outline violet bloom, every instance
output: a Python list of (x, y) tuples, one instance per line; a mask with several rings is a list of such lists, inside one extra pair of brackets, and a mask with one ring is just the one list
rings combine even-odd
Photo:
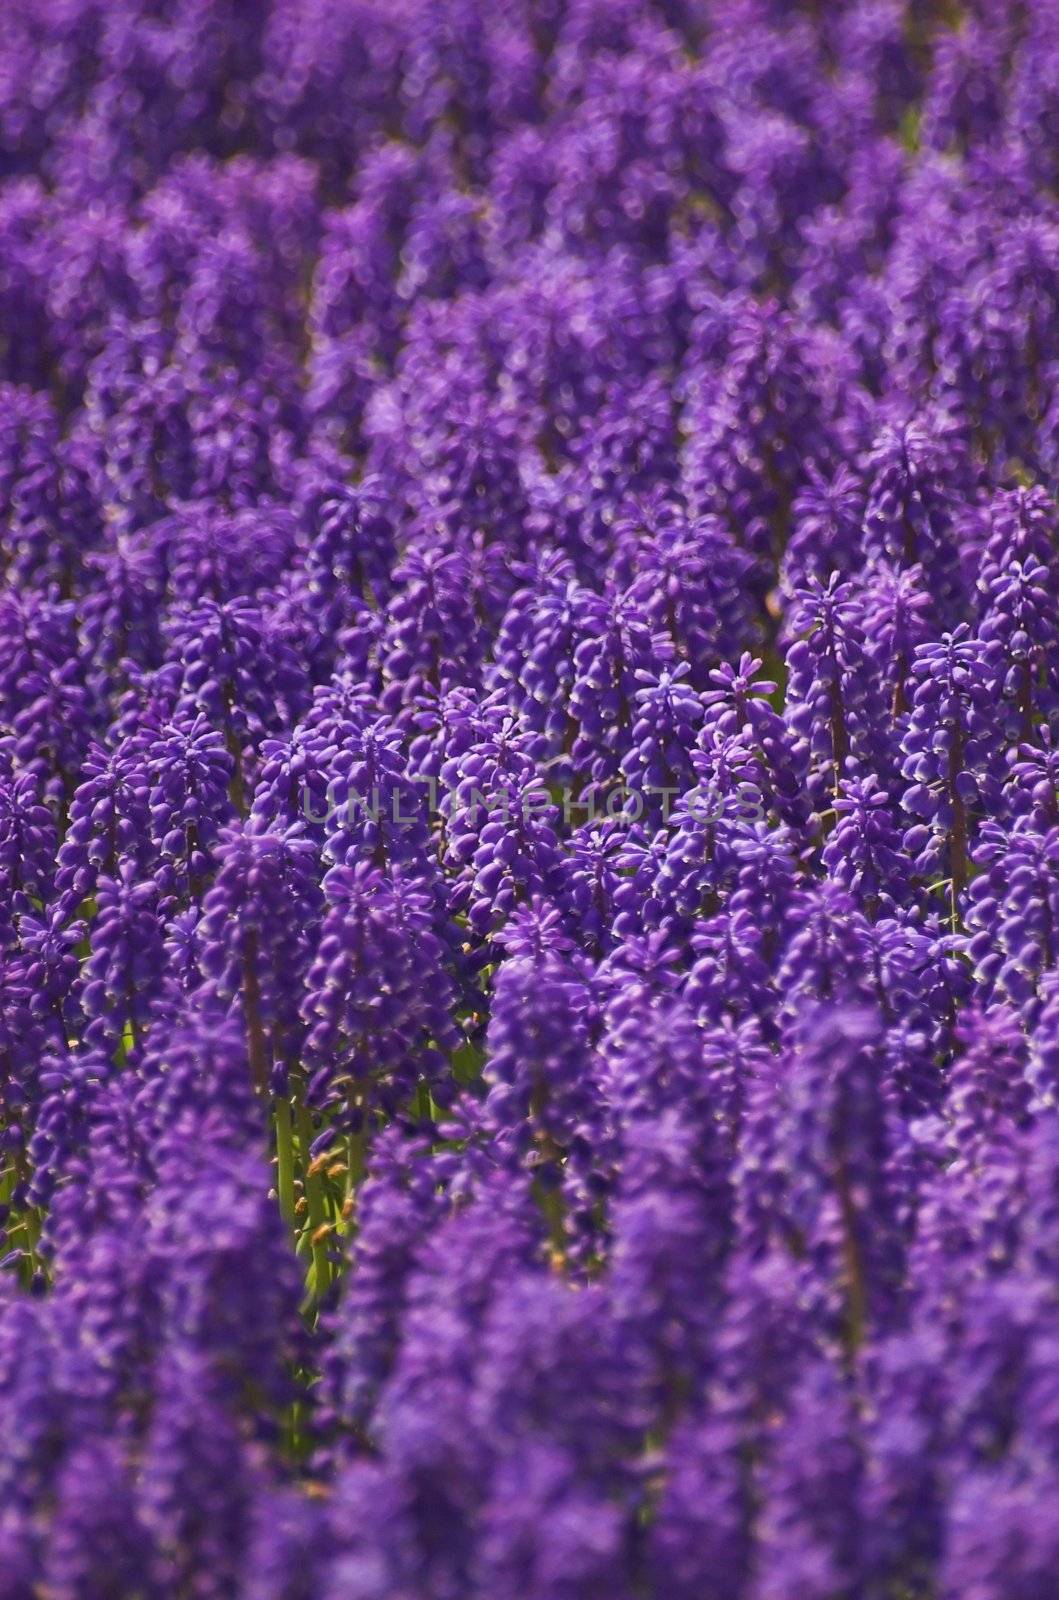
[(233, 1417), (224, 1411), (202, 1366), (191, 1353), (177, 1345), (170, 1348), (159, 1372), (159, 1391), (141, 1462), (136, 1500), (140, 1519), (152, 1540), (156, 1553), (147, 1571), (162, 1592), (183, 1588), (207, 1600), (219, 1600), (235, 1583), (249, 1535), (254, 1473)]
[(857, 903), (872, 917), (905, 906), (911, 894), (909, 866), (898, 821), (898, 812), (872, 774), (865, 779), (845, 783), (834, 803), (836, 826), (823, 851), (824, 864), (834, 881), (853, 895)]
[(431, 1084), (440, 1100), (450, 1093), (443, 1052), (454, 1049), (458, 1036), (450, 1015), (453, 999), (444, 946), (432, 928), (431, 899), (414, 881), (396, 874), (391, 880), (363, 861), (355, 867), (337, 866), (328, 871), (323, 884), (326, 904), (315, 952), (306, 972), (302, 1014), (306, 1028), (304, 1057), (312, 1070), (308, 1091), (316, 1103), (344, 1102), (351, 1125), (359, 1132), (378, 1103), (392, 1111), (412, 1094), (421, 1079)]
[(927, 421), (885, 427), (873, 447), (865, 464), (871, 477), (864, 523), (864, 551), (870, 558), (882, 558), (907, 567), (918, 563), (930, 574), (932, 598), (941, 624), (951, 627), (960, 620), (965, 599), (954, 527), (954, 513), (958, 503), (956, 486), (961, 480), (959, 439), (943, 423), (933, 428)]
[(0, 1595), (197, 1600), (643, 1600), (1042, 1600), (1055, 1590), (1059, 1230), (1059, 537), (1059, 30), (1049, 2), (773, 4), (766, 0), (169, 0), (7, 0), (0, 64)]
[(820, 809), (837, 796), (844, 778), (873, 771), (888, 773), (893, 755), (883, 734), (885, 716), (854, 593), (833, 574), (826, 586), (816, 584), (796, 594), (788, 627), (797, 637), (787, 650), (787, 718), (796, 737), (806, 750), (810, 792)]
[(687, 681), (689, 668), (684, 662), (672, 669), (666, 667), (659, 672), (638, 674), (639, 687), (636, 692), (630, 747), (621, 763), (621, 772), (638, 803), (635, 814), (644, 818), (646, 827), (657, 826), (668, 819), (675, 800), (692, 785), (694, 777), (691, 755), (697, 731), (703, 717), (703, 703)]
[(705, 689), (711, 664), (736, 653), (750, 632), (746, 592), (750, 564), (719, 520), (708, 517), (689, 519), (673, 504), (658, 497), (631, 508), (618, 525), (615, 565), (619, 572), (627, 571), (628, 597), (639, 605), (654, 630), (672, 640), (676, 658), (688, 664), (692, 687)]
[(808, 1366), (792, 1399), (791, 1410), (780, 1429), (772, 1458), (765, 1472), (755, 1579), (750, 1590), (756, 1600), (770, 1600), (793, 1592), (820, 1599), (837, 1595), (854, 1596), (860, 1587), (862, 1530), (858, 1491), (861, 1467), (851, 1425), (852, 1399), (840, 1376), (822, 1361)]
[(314, 870), (314, 850), (296, 827), (281, 834), (235, 826), (224, 831), (218, 850), (218, 874), (203, 902), (201, 957), (205, 995), (241, 1018), (244, 1027), (250, 1076), (259, 1093), (266, 1091), (275, 1072), (281, 1081), (303, 1038), (299, 1019), (300, 981), (306, 973), (319, 912), (319, 889)]
[(149, 1575), (154, 1558), (152, 1544), (134, 1506), (130, 1475), (113, 1444), (92, 1441), (71, 1452), (59, 1481), (57, 1505), (51, 1529), (43, 1579), (56, 1593), (87, 1600), (91, 1594), (139, 1592), (149, 1596), (156, 1591)]
[(962, 627), (936, 644), (924, 644), (916, 650), (913, 672), (916, 685), (908, 728), (903, 740), (904, 773), (909, 783), (903, 803), (911, 815), (925, 819), (910, 830), (905, 842), (920, 873), (938, 872), (948, 883), (954, 908), (968, 878), (970, 846), (978, 808), (988, 801), (988, 784), (994, 773), (997, 738), (995, 674), (983, 647)]

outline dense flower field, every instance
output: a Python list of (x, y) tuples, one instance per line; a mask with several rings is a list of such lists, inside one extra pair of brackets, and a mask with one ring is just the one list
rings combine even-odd
[(1056, 1600), (1059, 1567), (1059, 6), (1036, 0), (3, 0), (0, 37), (0, 1600)]

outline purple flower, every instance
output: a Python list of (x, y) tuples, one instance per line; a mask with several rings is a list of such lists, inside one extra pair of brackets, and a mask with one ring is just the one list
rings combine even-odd
[(965, 626), (933, 643), (921, 645), (914, 654), (913, 673), (916, 686), (907, 729), (902, 744), (904, 774), (910, 786), (904, 791), (904, 809), (923, 820), (908, 831), (906, 844), (920, 873), (936, 871), (949, 883), (953, 906), (967, 883), (970, 844), (977, 811), (989, 801), (989, 783), (995, 771), (997, 685), (995, 672), (983, 646), (971, 638)]
[(1059, 28), (1047, 2), (776, 4), (769, 0), (168, 0), (7, 0), (0, 57), (0, 1596), (204, 1600), (633, 1600), (1044, 1600), (1055, 1590), (1059, 1220), (1059, 518)]
[(204, 899), (200, 939), (204, 994), (239, 1017), (244, 1028), (251, 1081), (264, 1093), (276, 1073), (281, 1079), (301, 1044), (300, 985), (308, 969), (312, 940), (319, 914), (319, 895), (313, 848), (296, 827), (280, 834), (239, 826), (225, 830), (218, 846), (218, 875)]
[(452, 986), (446, 968), (446, 949), (433, 930), (430, 897), (413, 881), (398, 875), (389, 880), (365, 861), (355, 867), (335, 866), (323, 880), (326, 907), (313, 959), (306, 973), (302, 1013), (307, 1029), (303, 1054), (312, 1071), (310, 1094), (319, 1104), (336, 1097), (347, 1105), (351, 1125), (360, 1130), (378, 1103), (391, 1112), (411, 1095), (420, 1079), (430, 1083), (441, 1100), (450, 1092), (444, 1069), (444, 1051), (454, 1049), (458, 1037), (450, 1015), (453, 1002)]

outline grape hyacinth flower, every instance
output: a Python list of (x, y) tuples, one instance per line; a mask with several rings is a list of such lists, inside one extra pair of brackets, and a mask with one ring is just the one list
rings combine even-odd
[(794, 1600), (1050, 1600), (1056, 1590), (1059, 1266), (1059, 29), (1050, 0), (842, 0), (258, 0), (7, 0), (0, 39), (0, 1595), (15, 1600)]

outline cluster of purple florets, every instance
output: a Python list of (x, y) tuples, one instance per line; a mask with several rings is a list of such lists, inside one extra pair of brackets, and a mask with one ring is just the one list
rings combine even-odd
[(1055, 1600), (1059, 1554), (1059, 8), (1039, 0), (1, 0), (0, 81), (0, 1600)]

